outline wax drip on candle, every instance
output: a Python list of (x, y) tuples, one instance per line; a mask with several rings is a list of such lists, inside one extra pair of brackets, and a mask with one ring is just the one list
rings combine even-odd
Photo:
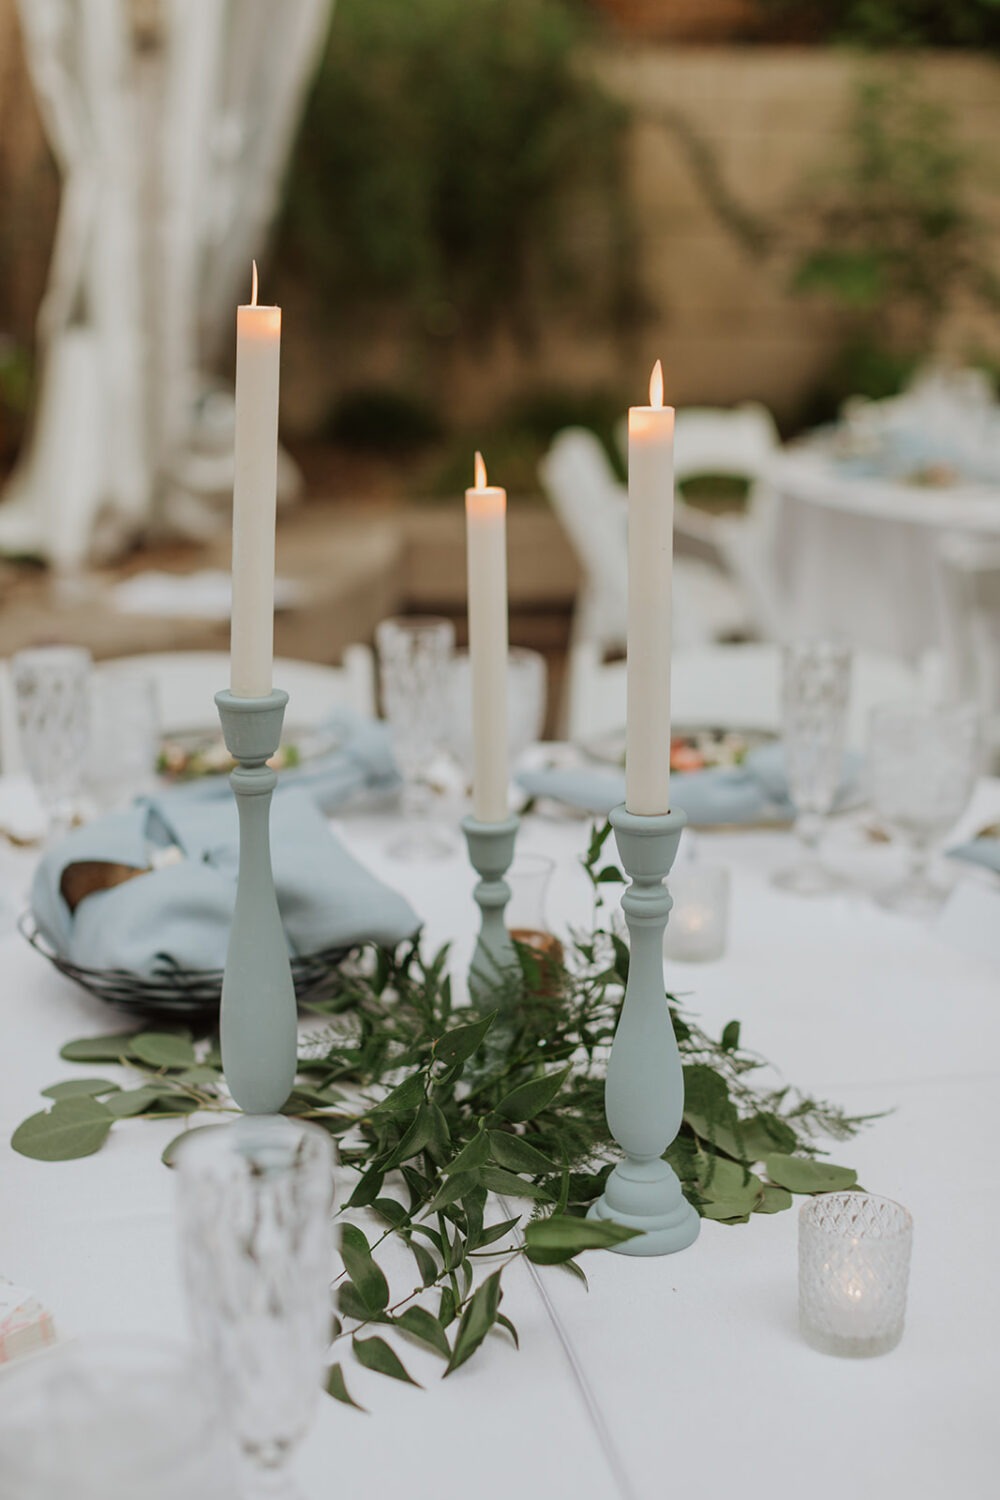
[(657, 359), (651, 372), (649, 387), (650, 406), (656, 409), (662, 409), (664, 402), (664, 383), (662, 365), (660, 359)]
[(258, 299), (258, 270), (255, 258), (252, 262), (252, 292), (250, 305), (256, 307)]
[(481, 490), (486, 488), (488, 483), (486, 466), (481, 452), (476, 451), (474, 465), (474, 487)]

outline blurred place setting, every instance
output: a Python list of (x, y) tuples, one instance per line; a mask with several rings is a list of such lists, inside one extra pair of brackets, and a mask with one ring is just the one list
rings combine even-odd
[(841, 1493), (845, 1465), (817, 1461), (835, 1436), (860, 1497), (995, 1493), (988, 1401), (1000, 1378), (988, 1263), (1000, 1217), (984, 1195), (1000, 1029), (1000, 210), (990, 165), (1000, 119), (996, 4), (765, 0), (0, 0), (0, 931), (7, 1043), (0, 1051), (0, 1500), (299, 1497), (375, 1493), (657, 1500), (670, 1488), (717, 1500), (719, 1430), (746, 1500)]

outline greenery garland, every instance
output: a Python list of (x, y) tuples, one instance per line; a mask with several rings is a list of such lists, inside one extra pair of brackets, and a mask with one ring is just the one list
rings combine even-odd
[[(454, 1010), (445, 948), (427, 960), (415, 944), (393, 954), (369, 948), (339, 974), (332, 994), (318, 1007), (324, 1023), (302, 1035), (297, 1083), (284, 1112), (316, 1122), (337, 1140), (342, 1164), (356, 1175), (353, 1190), (340, 1211), (342, 1261), (332, 1339), (335, 1353), (348, 1344), (361, 1365), (414, 1384), (398, 1352), (401, 1334), (439, 1353), (448, 1375), (471, 1357), (494, 1327), (517, 1339), (515, 1326), (501, 1310), (503, 1270), (520, 1255), (537, 1264), (561, 1264), (582, 1277), (577, 1254), (619, 1242), (634, 1232), (583, 1216), (600, 1193), (616, 1152), (604, 1118), (604, 1073), (628, 972), (628, 947), (600, 921), (605, 886), (624, 880), (616, 866), (600, 864), (610, 826), (595, 830), (584, 862), (596, 897), (593, 931), (573, 939), (564, 957), (519, 946), (520, 966), (483, 1006)], [(700, 1215), (732, 1225), (791, 1206), (792, 1195), (854, 1186), (854, 1171), (820, 1161), (815, 1135), (850, 1138), (870, 1116), (854, 1118), (787, 1087), (765, 1087), (754, 1077), (766, 1064), (740, 1045), (740, 1024), (731, 1021), (716, 1041), (668, 996), (683, 1063), (686, 1095), (683, 1127), (666, 1154)], [(136, 1088), (88, 1076), (43, 1089), (52, 1107), (27, 1119), (13, 1134), (14, 1149), (41, 1160), (66, 1160), (98, 1151), (117, 1120), (231, 1112), (217, 1040), (176, 1030), (135, 1032), (69, 1042), (60, 1052), (68, 1062), (122, 1064), (142, 1075)], [(394, 1299), (375, 1254), (387, 1240), (405, 1245), (417, 1271), (412, 1289)], [(354, 1405), (339, 1358), (330, 1368), (327, 1389), (341, 1402)], [(383, 1227), (370, 1239), (351, 1216), (362, 1209)], [(474, 1268), (495, 1261), (497, 1266), (482, 1280)], [(510, 1199), (530, 1202), (530, 1211), (511, 1211)], [(181, 1135), (163, 1153), (168, 1165)]]

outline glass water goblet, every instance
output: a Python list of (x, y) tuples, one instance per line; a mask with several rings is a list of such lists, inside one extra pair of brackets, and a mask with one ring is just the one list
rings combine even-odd
[(930, 707), (918, 703), (880, 706), (871, 713), (867, 762), (869, 796), (873, 809), (890, 833), (897, 835), (907, 848), (910, 869), (907, 878), (876, 895), (881, 906), (917, 918), (934, 916), (948, 893), (929, 878), (928, 867), (935, 848), (968, 805), (979, 769), (981, 752), (980, 719), (976, 708), (970, 704)]
[(451, 853), (453, 844), (429, 823), (433, 794), (427, 777), (446, 737), (455, 631), (451, 621), (435, 617), (390, 618), (380, 623), (375, 633), (380, 672), (380, 685), (383, 710), (389, 723), (396, 760), (403, 779), (403, 812), (406, 830), (388, 845), (388, 852), (402, 860), (440, 859)]
[[(547, 706), (547, 665), (545, 657), (538, 651), (512, 646), (508, 653), (507, 688), (507, 733), (509, 761), (513, 767), (524, 751), (542, 738)], [(455, 653), (452, 669), (449, 747), (468, 783), (472, 781), (474, 760), (471, 667), (468, 652)]]
[(803, 849), (799, 863), (773, 876), (775, 886), (800, 895), (821, 895), (841, 888), (842, 880), (822, 863), (818, 850), (826, 816), (830, 814), (842, 779), (852, 658), (850, 647), (827, 640), (790, 644), (783, 651), (782, 694), (783, 739), (789, 795), (796, 808), (795, 831)]
[(36, 786), (50, 821), (50, 837), (69, 828), (79, 812), (81, 792), (87, 769), (90, 722), (90, 688), (92, 657), (87, 649), (67, 646), (45, 646), (19, 652), (11, 660), (11, 672), (21, 749), (26, 770)]
[(97, 668), (92, 677), (88, 781), (91, 794), (99, 810), (103, 812), (126, 806), (138, 796), (152, 791), (155, 785), (160, 735), (160, 718), (156, 680), (153, 676), (133, 667), (111, 663)]
[(329, 1346), (334, 1150), (329, 1136), (319, 1128), (283, 1117), (245, 1116), (234, 1124), (193, 1132), (177, 1152), (181, 1262), (195, 1332), (214, 1368), (246, 1468), (246, 1496), (294, 1497), (297, 1493), (287, 1471), (291, 1453), (310, 1425)]

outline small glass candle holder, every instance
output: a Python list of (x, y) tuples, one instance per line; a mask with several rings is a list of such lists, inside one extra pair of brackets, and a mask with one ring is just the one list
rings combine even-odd
[(673, 903), (664, 937), (665, 957), (686, 962), (701, 962), (715, 960), (723, 956), (727, 937), (730, 879), (728, 869), (722, 866), (694, 861), (671, 873), (667, 883)]
[(848, 1357), (868, 1357), (887, 1353), (897, 1346), (903, 1333), (912, 1238), (912, 1218), (906, 1209), (891, 1200), (859, 1192), (826, 1193), (810, 1199), (801, 1207), (799, 1218), (799, 1307), (801, 1331), (809, 1344), (821, 1352)]

